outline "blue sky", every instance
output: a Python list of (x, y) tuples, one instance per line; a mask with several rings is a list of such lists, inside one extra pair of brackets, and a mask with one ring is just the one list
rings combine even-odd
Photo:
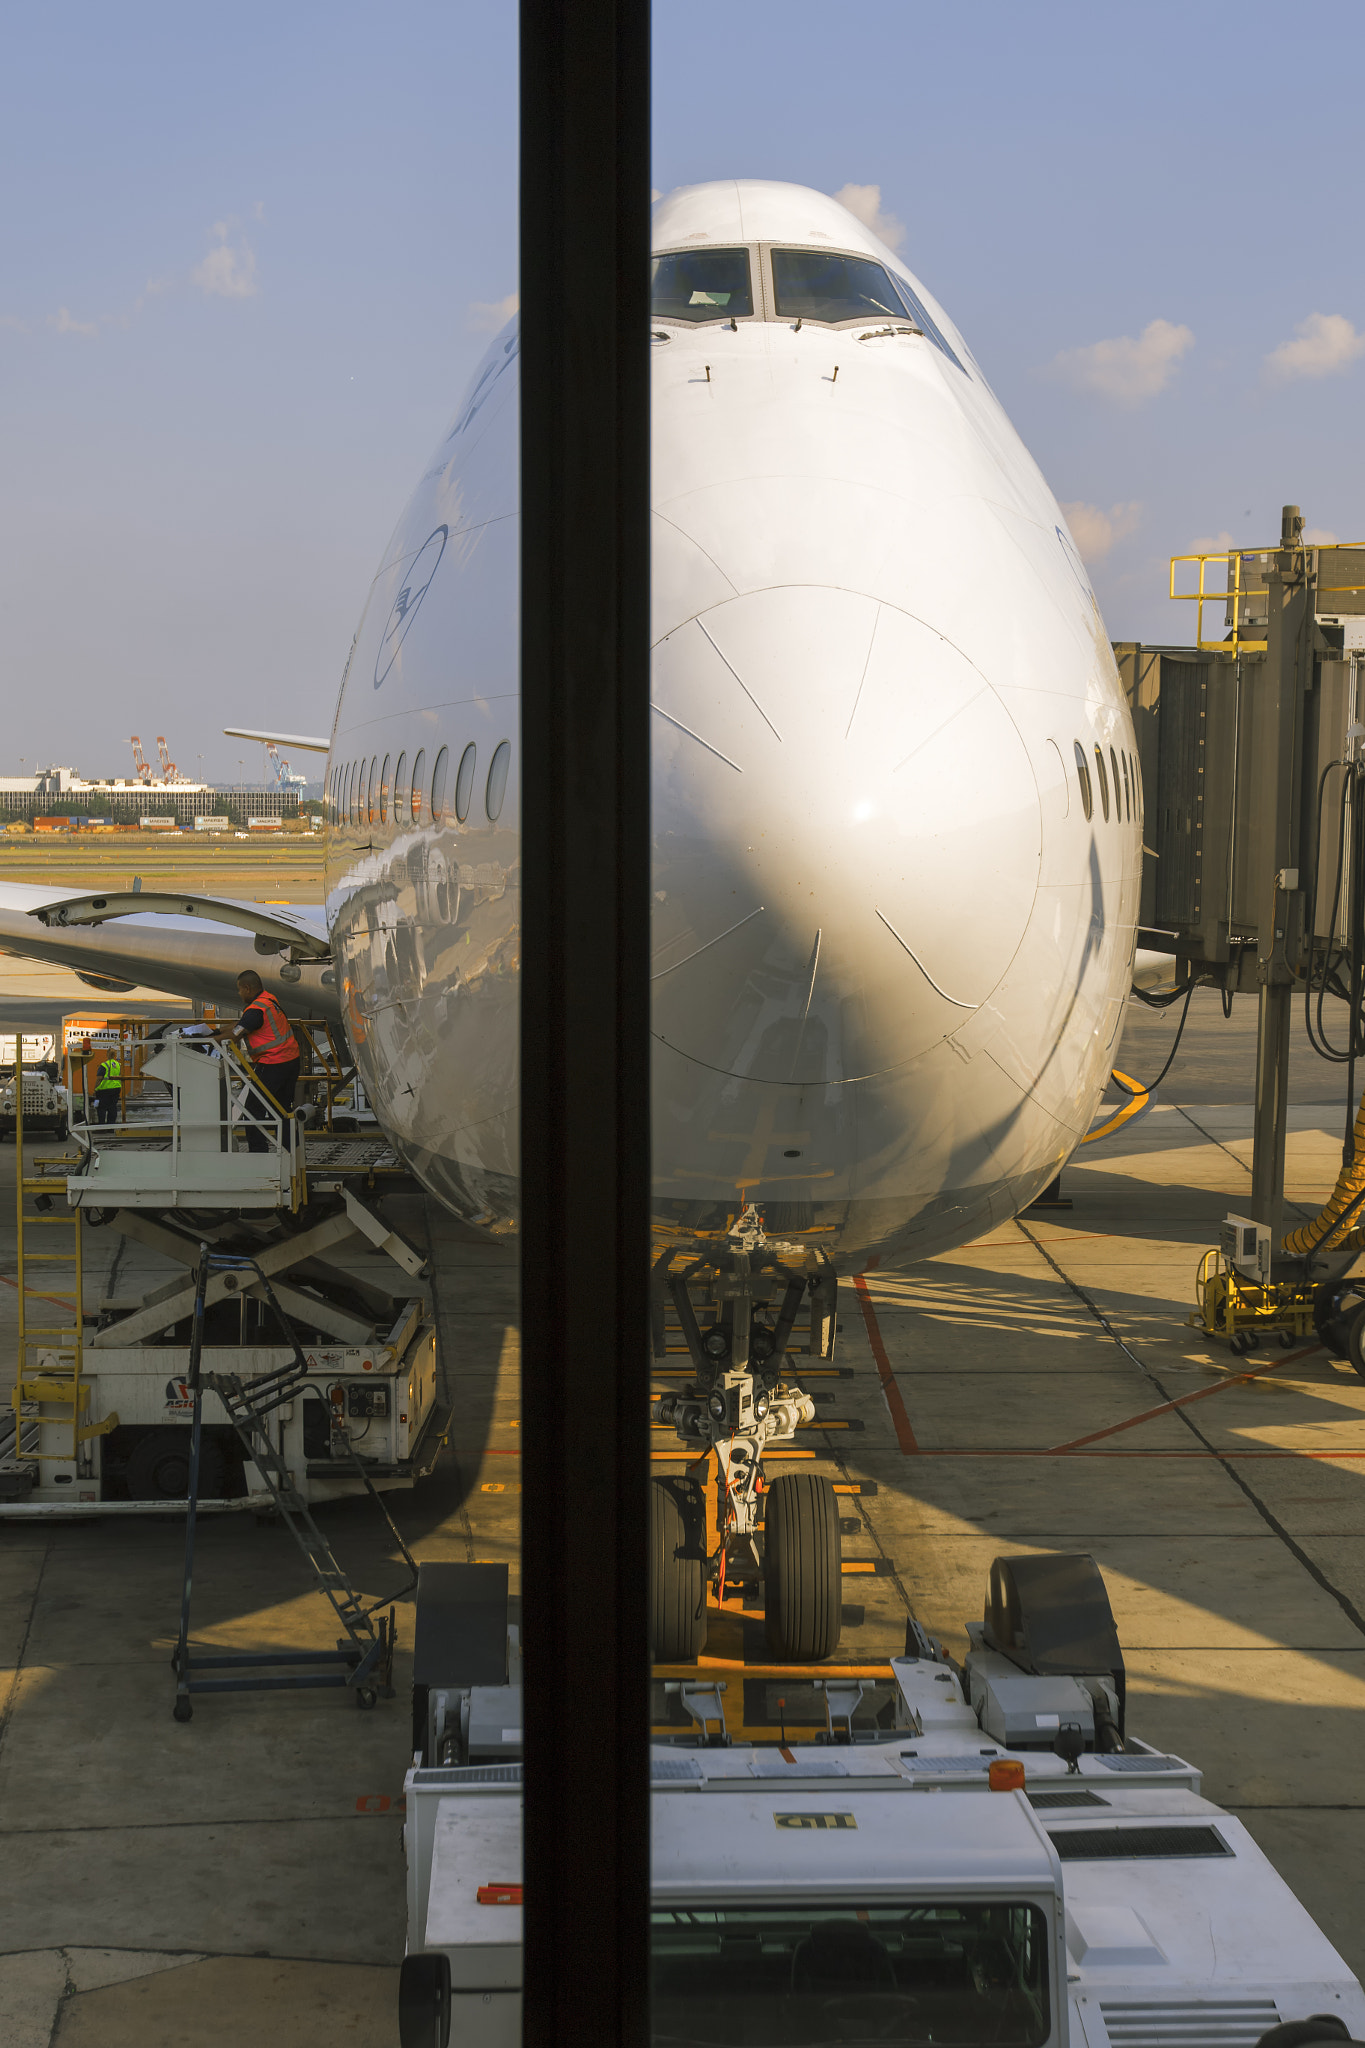
[[(218, 736), (224, 720), (324, 731), (367, 585), (392, 525), (516, 280), (515, 6), (188, 7), (132, 4), (7, 12), (0, 92), (0, 664), (8, 716), (2, 770), (67, 758), (89, 772), (127, 769), (127, 734), (165, 732), (181, 770), (255, 774), (260, 755)], [(1344, 539), (1365, 535), (1356, 462), (1365, 380), (1365, 283), (1353, 234), (1358, 147), (1337, 78), (1360, 67), (1360, 7), (1326, 0), (1292, 25), (1269, 5), (1019, 6), (689, 0), (656, 13), (655, 185), (734, 175), (787, 178), (833, 192), (852, 184), (903, 230), (900, 251), (952, 312), (1076, 526), (1113, 636), (1181, 640), (1191, 621), (1164, 598), (1167, 555), (1204, 542), (1272, 537), (1284, 498), (1301, 501), (1311, 528)]]

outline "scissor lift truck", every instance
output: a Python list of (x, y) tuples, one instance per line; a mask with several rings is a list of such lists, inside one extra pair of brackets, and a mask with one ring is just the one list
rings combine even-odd
[[(195, 1278), (202, 1245), (252, 1259), (270, 1282), (303, 1343), (310, 1378), (302, 1393), (273, 1410), (270, 1427), (300, 1497), (312, 1504), (362, 1491), (352, 1452), (379, 1489), (411, 1485), (435, 1465), (449, 1422), (437, 1399), (434, 1329), (428, 1303), (411, 1285), (426, 1274), (425, 1260), (376, 1209), (376, 1198), (409, 1182), (381, 1135), (335, 1133), (326, 1118), (339, 1076), (318, 1059), (310, 1098), (294, 1120), (260, 1106), (260, 1080), (233, 1050), (164, 1026), (142, 1046), (138, 1090), (117, 1124), (92, 1123), (73, 1090), (70, 1144), (63, 1153), (31, 1156), (18, 1135), (20, 1331), (13, 1397), (0, 1416), (0, 1518), (73, 1513), (154, 1511), (186, 1496), (192, 1402), (186, 1384)], [(204, 1371), (252, 1381), (290, 1365), (253, 1273), (229, 1262), (209, 1282)], [(107, 1297), (91, 1331), (83, 1301), (83, 1233), (107, 1226), (180, 1267), (180, 1274), (140, 1295)], [(267, 1489), (232, 1428), (210, 1410), (205, 1418), (200, 1503), (273, 1512)], [(397, 1270), (395, 1292), (355, 1273), (355, 1255), (378, 1250)]]
[[(905, 1649), (874, 1682), (825, 1677), (823, 1726), (781, 1730), (748, 1725), (749, 1673), (681, 1686), (690, 1731), (656, 1724), (651, 1752), (653, 2038), (658, 2048), (732, 2048), (730, 2044), (968, 2043), (1023, 2048), (1250, 2048), (1276, 2024), (1329, 2014), (1356, 2038), (1365, 2033), (1365, 1992), (1238, 1821), (1203, 1797), (1199, 1769), (1128, 1732), (1123, 1664), (1106, 1593), (1093, 1558), (1062, 1555), (994, 1560), (983, 1616), (959, 1665), (911, 1619)], [(515, 1629), (504, 1621), (502, 1654), (490, 1659), (493, 1585), (447, 1565), (418, 1588), (416, 1667), (441, 1680), (415, 1695), (415, 1755), (406, 1779), (407, 1953), (399, 1983), (403, 2048), (512, 2048), (520, 2039), (522, 1912), (520, 1712)]]

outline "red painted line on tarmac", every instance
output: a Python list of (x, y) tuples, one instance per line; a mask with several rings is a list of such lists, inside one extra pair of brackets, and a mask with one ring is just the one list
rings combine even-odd
[(869, 1295), (864, 1276), (860, 1274), (853, 1279), (870, 1344), (900, 1450), (904, 1455), (917, 1454), (919, 1449), (897, 1381), (884, 1346), (876, 1314)]
[(1034, 1448), (1005, 1449), (969, 1446), (922, 1449), (918, 1455), (929, 1458), (1046, 1458), (1055, 1457), (1102, 1459), (1214, 1459), (1222, 1463), (1254, 1459), (1365, 1460), (1365, 1450), (1329, 1450), (1311, 1451), (1272, 1448), (1246, 1451), (1189, 1449), (1163, 1451), (1142, 1449), (1085, 1450), (1073, 1451)]
[(1299, 1350), (1287, 1353), (1259, 1367), (1234, 1375), (1161, 1404), (1120, 1423), (1053, 1447), (1053, 1453), (1070, 1452), (1124, 1431), (1194, 1402), (1219, 1393), (1233, 1386), (1243, 1384), (1309, 1356), (1323, 1348), (1320, 1344), (1315, 1343)]

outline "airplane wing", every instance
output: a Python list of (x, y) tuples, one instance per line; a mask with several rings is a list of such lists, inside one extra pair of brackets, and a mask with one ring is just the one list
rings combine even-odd
[(330, 740), (326, 738), (304, 736), (254, 729), (224, 728), (225, 736), (238, 737), (297, 750), (320, 752), (326, 754), (330, 749)]
[(287, 906), (274, 915), (261, 907), (202, 896), (56, 894), (49, 888), (0, 883), (0, 952), (67, 966), (96, 988), (149, 987), (235, 1009), (236, 976), (252, 968), (289, 1014), (341, 1021), (339, 994), (328, 955), (325, 916), (320, 908)]

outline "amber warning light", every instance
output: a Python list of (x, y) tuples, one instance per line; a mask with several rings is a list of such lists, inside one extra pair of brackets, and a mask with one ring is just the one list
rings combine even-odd
[(1025, 1785), (1025, 1765), (1018, 1760), (1001, 1758), (991, 1762), (988, 1775), (990, 1791), (1005, 1791), (1022, 1790)]

